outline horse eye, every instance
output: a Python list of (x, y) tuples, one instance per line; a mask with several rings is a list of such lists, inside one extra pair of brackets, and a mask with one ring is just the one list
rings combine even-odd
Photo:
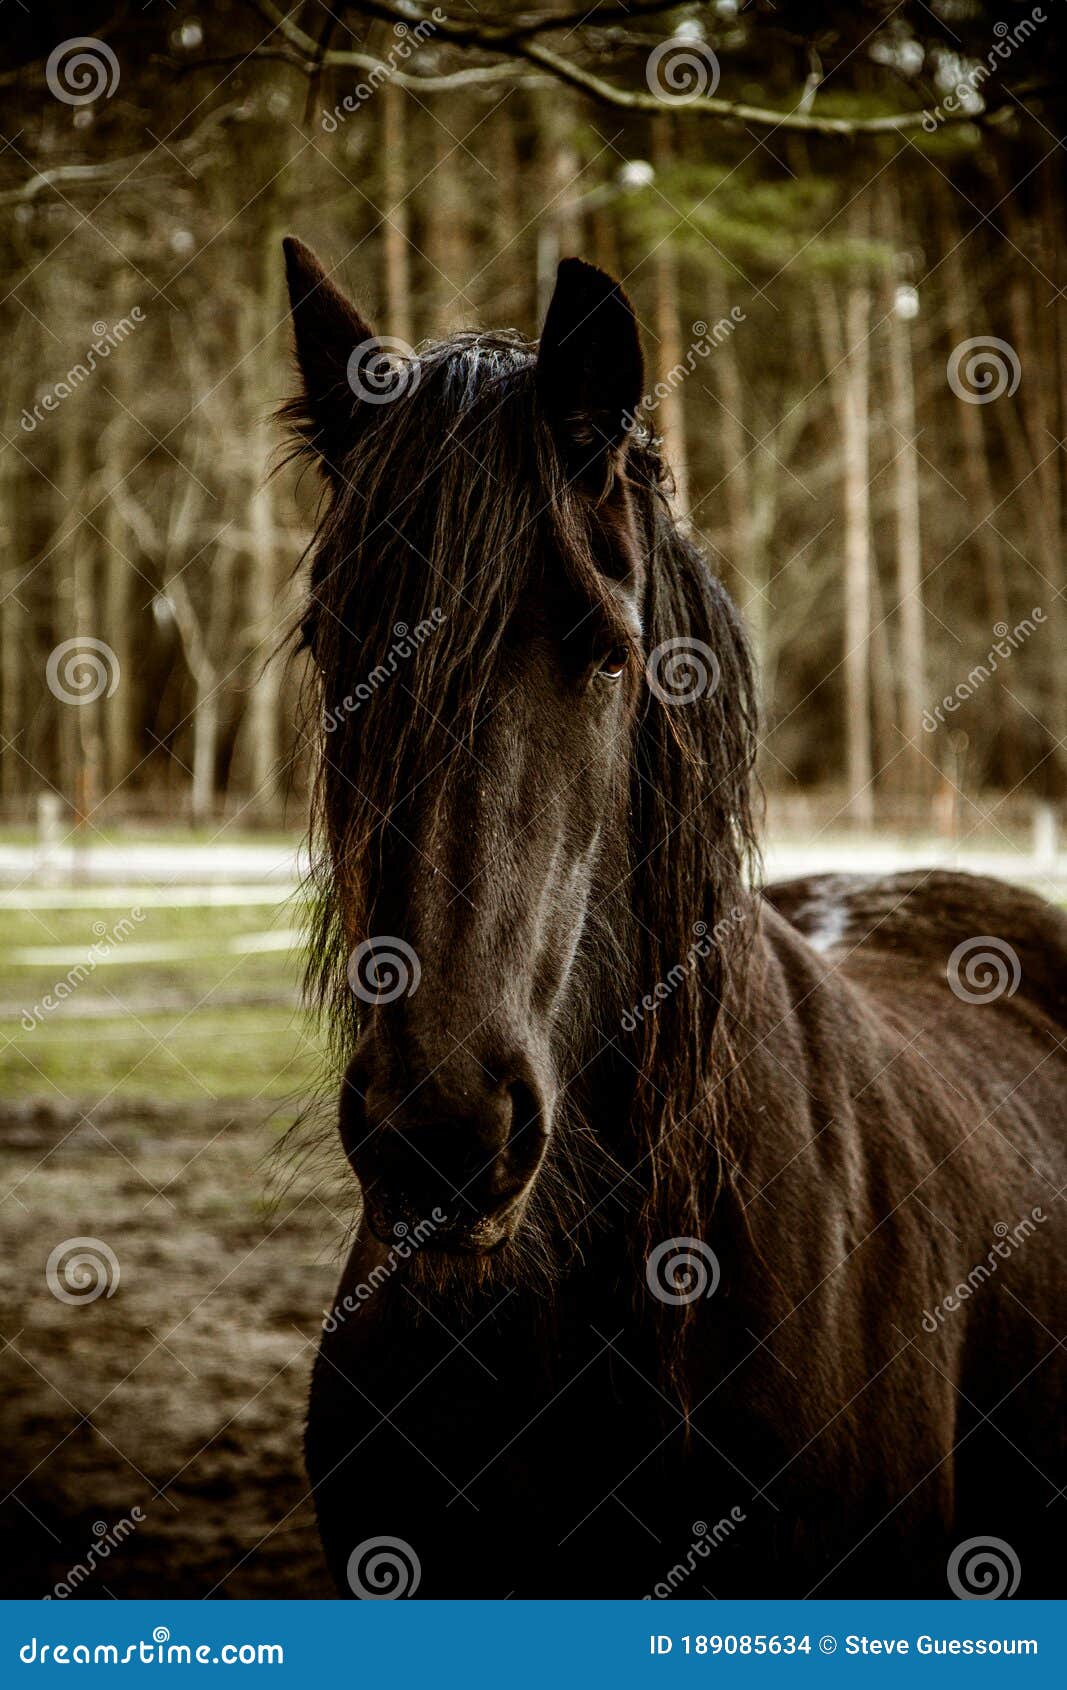
[(599, 666), (598, 674), (604, 678), (614, 681), (621, 677), (627, 665), (629, 654), (628, 649), (623, 646), (616, 646), (608, 653)]

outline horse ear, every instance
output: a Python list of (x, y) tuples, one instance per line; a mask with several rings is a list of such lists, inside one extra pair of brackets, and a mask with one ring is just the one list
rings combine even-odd
[(288, 410), (298, 429), (319, 452), (328, 470), (339, 463), (350, 443), (356, 400), (347, 376), (352, 350), (374, 340), (374, 331), (328, 276), (315, 255), (299, 240), (288, 236), (283, 243), (297, 359), (303, 382), (303, 393)]
[(537, 365), (537, 380), (540, 396), (564, 458), (573, 474), (603, 485), (624, 443), (642, 394), (643, 360), (634, 312), (619, 283), (596, 267), (574, 258), (561, 262), (542, 332)]

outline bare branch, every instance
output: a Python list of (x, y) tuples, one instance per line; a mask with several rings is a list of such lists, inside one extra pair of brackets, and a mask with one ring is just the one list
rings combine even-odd
[(164, 162), (168, 162), (168, 152), (192, 166), (202, 158), (205, 141), (229, 120), (238, 107), (229, 103), (212, 112), (186, 139), (164, 150), (158, 143), (140, 154), (111, 159), (95, 164), (67, 164), (32, 173), (16, 187), (0, 191), (0, 205), (31, 201), (51, 187), (63, 191), (84, 186), (100, 186), (120, 184), (133, 177), (149, 159), (159, 154)]
[[(655, 0), (646, 5), (613, 6), (594, 13), (570, 13), (518, 22), (492, 20), (473, 23), (447, 16), (439, 4), (427, 12), (406, 0), (349, 0), (349, 10), (369, 18), (413, 28), (424, 25), (435, 38), (455, 46), (499, 55), (505, 63), (463, 72), (422, 76), (400, 72), (360, 51), (332, 49), (320, 54), (318, 43), (269, 0), (251, 1), (293, 51), (293, 61), (309, 76), (325, 68), (362, 70), (391, 76), (402, 86), (428, 92), (458, 87), (464, 82), (516, 78), (522, 65), (529, 65), (607, 106), (635, 113), (697, 115), (723, 122), (846, 138), (907, 133), (923, 126), (923, 109), (858, 119), (816, 114), (812, 109), (815, 91), (811, 78), (798, 105), (789, 112), (702, 94), (682, 103), (662, 99), (653, 92), (623, 88), (546, 46), (539, 36), (566, 26), (577, 28), (584, 22), (602, 22), (606, 14), (629, 20), (669, 9)], [(981, 123), (1009, 104), (1010, 94), (978, 113), (951, 113), (941, 116), (941, 127), (957, 123)]]

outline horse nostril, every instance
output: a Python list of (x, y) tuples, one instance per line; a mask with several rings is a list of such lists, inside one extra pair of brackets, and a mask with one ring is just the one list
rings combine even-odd
[(508, 1142), (509, 1147), (525, 1136), (540, 1135), (543, 1131), (541, 1102), (538, 1094), (531, 1085), (521, 1079), (510, 1083), (507, 1088), (511, 1103), (511, 1118)]

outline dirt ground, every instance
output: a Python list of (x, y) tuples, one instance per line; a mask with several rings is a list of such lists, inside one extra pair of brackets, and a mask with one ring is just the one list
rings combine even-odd
[[(319, 1322), (338, 1275), (346, 1218), (343, 1180), (331, 1159), (287, 1175), (270, 1158), (278, 1127), (270, 1104), (168, 1102), (150, 1107), (114, 1097), (94, 1110), (30, 1100), (0, 1104), (0, 1176), (5, 1246), (0, 1256), (0, 1556), (6, 1597), (72, 1593), (80, 1597), (330, 1597), (300, 1455), (304, 1406)], [(68, 1303), (50, 1289), (48, 1263), (55, 1246), (76, 1238), (99, 1240), (119, 1266), (97, 1251), (110, 1294)], [(66, 1251), (51, 1271), (52, 1283), (77, 1296), (79, 1281)]]

